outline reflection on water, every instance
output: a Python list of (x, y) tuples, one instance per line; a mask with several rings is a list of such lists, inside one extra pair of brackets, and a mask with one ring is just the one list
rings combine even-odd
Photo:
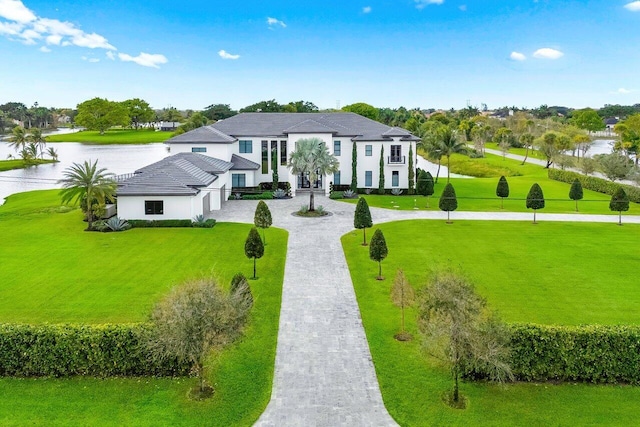
[[(146, 165), (160, 160), (168, 155), (167, 149), (164, 144), (126, 145), (91, 145), (75, 143), (51, 143), (47, 146), (55, 148), (59, 157), (59, 163), (42, 165), (22, 169), (0, 172), (0, 204), (10, 194), (33, 190), (58, 188), (56, 181), (62, 178), (63, 171), (74, 163), (81, 163), (87, 160), (98, 160), (98, 167), (107, 169), (107, 171), (116, 174), (130, 173)], [(15, 155), (15, 151), (5, 142), (0, 142), (0, 159), (7, 159), (9, 154)]]

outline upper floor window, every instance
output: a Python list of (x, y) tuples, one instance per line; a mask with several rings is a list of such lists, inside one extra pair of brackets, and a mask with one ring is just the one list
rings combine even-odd
[(196, 153), (203, 153), (207, 152), (207, 151), (206, 147), (192, 147), (191, 152)]
[(365, 156), (372, 156), (372, 145), (365, 145)]
[(252, 141), (250, 140), (240, 140), (239, 143), (239, 152), (242, 153), (251, 153), (253, 152), (252, 147)]
[(334, 143), (334, 155), (336, 156), (340, 156), (341, 154), (341, 141), (337, 140), (335, 140)]

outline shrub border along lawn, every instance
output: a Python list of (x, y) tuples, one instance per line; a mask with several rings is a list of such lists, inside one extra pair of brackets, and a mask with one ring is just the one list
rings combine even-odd
[(583, 188), (601, 193), (612, 195), (615, 193), (618, 188), (622, 187), (629, 198), (629, 200), (636, 203), (640, 203), (640, 188), (629, 185), (612, 182), (601, 178), (585, 175), (571, 171), (552, 169), (548, 169), (548, 175), (549, 179), (571, 184), (575, 179), (579, 180)]
[(514, 374), (519, 380), (530, 381), (547, 381), (552, 380), (600, 383), (628, 383), (636, 385), (640, 383), (640, 326), (605, 326), (599, 325), (565, 326), (525, 324), (511, 324), (511, 366)]
[(160, 363), (154, 361), (144, 344), (151, 331), (149, 324), (78, 325), (26, 325), (0, 324), (0, 375), (25, 377), (38, 376), (64, 377), (68, 376), (85, 375), (100, 377), (117, 376), (183, 376), (189, 374), (189, 366), (173, 360)]

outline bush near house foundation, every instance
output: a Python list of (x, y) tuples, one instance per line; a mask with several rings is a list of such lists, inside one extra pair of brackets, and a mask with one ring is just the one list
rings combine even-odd
[(0, 324), (0, 376), (33, 377), (43, 376), (60, 377), (86, 375), (100, 377), (123, 376), (181, 376), (189, 373), (189, 364), (181, 364), (174, 360), (162, 362), (153, 361), (145, 344), (151, 327), (146, 324), (78, 325), (36, 325)]
[(189, 228), (193, 227), (202, 228), (213, 228), (216, 223), (215, 219), (208, 219), (202, 223), (195, 223), (190, 219), (183, 220), (128, 220), (129, 224), (134, 228)]
[(585, 175), (565, 170), (549, 169), (548, 174), (549, 179), (564, 182), (571, 185), (576, 178), (581, 183), (583, 188), (594, 191), (606, 194), (613, 195), (618, 188), (623, 187), (631, 202), (640, 203), (640, 188), (628, 185), (616, 183), (600, 178)]

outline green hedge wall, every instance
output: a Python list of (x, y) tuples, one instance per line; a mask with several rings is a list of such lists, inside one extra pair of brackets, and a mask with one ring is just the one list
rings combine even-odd
[(44, 376), (60, 377), (82, 375), (102, 377), (113, 376), (165, 376), (188, 375), (189, 367), (176, 361), (154, 362), (143, 344), (150, 332), (150, 326), (145, 324), (99, 325), (32, 325), (0, 324), (0, 375), (21, 377)]
[(132, 228), (154, 228), (158, 227), (165, 228), (188, 228), (192, 227), (192, 220), (188, 219), (184, 219), (178, 220), (172, 219), (174, 220), (126, 220), (131, 224)]
[(548, 177), (551, 179), (571, 184), (577, 178), (581, 183), (583, 188), (594, 191), (611, 195), (613, 195), (619, 187), (623, 187), (631, 202), (640, 203), (640, 188), (628, 185), (620, 184), (616, 183), (600, 178), (589, 176), (574, 172), (564, 170), (552, 169), (548, 169)]
[(593, 325), (569, 327), (565, 326), (548, 326), (528, 324), (509, 325), (512, 333), (511, 342), (511, 364), (513, 372), (517, 379), (525, 381), (545, 381), (552, 380), (600, 383), (621, 383), (640, 384), (640, 326), (605, 326)]

